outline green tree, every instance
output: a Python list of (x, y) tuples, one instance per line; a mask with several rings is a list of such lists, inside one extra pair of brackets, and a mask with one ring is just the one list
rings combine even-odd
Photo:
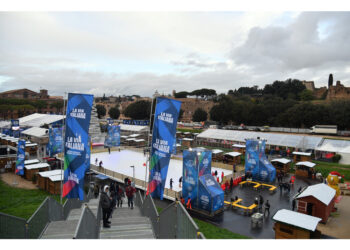
[(192, 121), (196, 122), (200, 122), (208, 120), (207, 119), (207, 112), (200, 108), (197, 108), (194, 113), (192, 117)]
[(102, 105), (96, 105), (97, 114), (99, 119), (100, 119), (104, 116), (106, 115), (106, 108)]
[(185, 91), (183, 91), (181, 92), (175, 93), (174, 96), (176, 98), (187, 98), (187, 95), (189, 95), (189, 93)]
[(309, 101), (313, 100), (314, 96), (313, 98), (313, 92), (310, 90), (307, 89), (303, 90), (300, 94), (300, 100), (305, 101)]
[(108, 113), (110, 117), (110, 118), (114, 119), (118, 119), (120, 115), (120, 110), (119, 112), (118, 106), (114, 106), (116, 107), (112, 107), (109, 111)]
[(333, 76), (331, 73), (329, 76), (328, 83), (328, 87), (333, 86)]
[(141, 100), (130, 104), (125, 110), (124, 113), (125, 116), (138, 120), (149, 119), (150, 115), (151, 103), (150, 101)]

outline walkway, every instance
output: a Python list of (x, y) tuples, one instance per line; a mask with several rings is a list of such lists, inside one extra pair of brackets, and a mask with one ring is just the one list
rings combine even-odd
[(140, 208), (136, 207), (136, 206), (132, 209), (128, 208), (127, 204), (123, 204), (123, 208), (116, 208), (113, 213), (111, 220), (111, 228), (103, 228), (103, 224), (101, 220), (101, 224), (100, 239), (154, 239), (155, 237), (153, 231), (151, 222), (148, 217), (142, 216)]

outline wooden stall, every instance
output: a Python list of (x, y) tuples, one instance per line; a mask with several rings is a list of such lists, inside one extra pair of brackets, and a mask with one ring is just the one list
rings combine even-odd
[(275, 239), (319, 239), (321, 235), (321, 231), (317, 230), (317, 226), (321, 219), (313, 216), (307, 215), (289, 210), (285, 209), (281, 209), (272, 217), (275, 223), (273, 228), (275, 232)]
[(219, 149), (213, 149), (212, 152), (212, 161), (216, 161), (218, 162), (223, 160), (223, 155), (224, 151)]
[(193, 139), (189, 138), (183, 138), (182, 141), (182, 146), (187, 147), (189, 148), (193, 146)]
[(53, 176), (49, 176), (48, 179), (48, 192), (51, 194), (56, 195), (61, 193), (61, 181), (62, 181), (64, 177), (60, 175), (55, 175)]
[(240, 164), (241, 162), (241, 153), (237, 152), (228, 152), (230, 153), (225, 153), (223, 156), (223, 163), (232, 165), (235, 164)]
[(271, 164), (275, 167), (276, 171), (277, 174), (281, 173), (285, 174), (289, 173), (290, 169), (290, 166), (291, 160), (283, 158), (277, 158), (279, 159), (275, 159), (271, 160)]
[(145, 139), (135, 139), (134, 142), (135, 147), (143, 147), (147, 144), (146, 143)]
[(305, 161), (301, 162), (299, 162), (295, 164), (295, 175), (298, 176), (309, 178), (311, 179), (313, 174), (315, 172), (314, 168), (316, 164), (311, 162)]
[(245, 154), (245, 150), (246, 146), (245, 145), (237, 144), (233, 144), (232, 146), (234, 151), (237, 152), (239, 152), (244, 155)]
[(297, 212), (321, 218), (323, 223), (326, 223), (330, 214), (333, 210), (335, 204), (336, 192), (334, 189), (323, 183), (318, 184), (314, 185), (308, 187), (296, 197), (297, 205)]
[(36, 143), (29, 143), (27, 144), (26, 142), (25, 148), (25, 152), (26, 152), (31, 156), (36, 156), (37, 154), (38, 148), (38, 144)]
[(34, 175), (39, 172), (48, 171), (50, 165), (47, 163), (36, 163), (38, 164), (34, 164), (26, 165), (24, 166), (25, 178), (30, 181), (32, 181)]
[(135, 144), (135, 138), (127, 138), (125, 141), (127, 146), (134, 146)]
[(311, 153), (303, 152), (294, 152), (292, 153), (293, 155), (293, 159), (294, 163), (300, 162), (303, 161), (311, 161)]

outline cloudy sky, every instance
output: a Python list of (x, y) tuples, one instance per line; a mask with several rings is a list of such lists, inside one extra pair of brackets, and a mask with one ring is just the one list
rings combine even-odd
[(215, 88), (219, 94), (242, 86), (265, 85), (274, 81), (292, 78), (303, 80), (313, 80), (318, 87), (326, 85), (329, 73), (333, 73), (335, 80), (340, 80), (345, 86), (350, 86), (350, 12), (304, 12), (260, 11), (256, 12), (244, 11), (187, 11), (177, 12), (173, 11), (143, 12), (134, 11), (92, 12), (5, 12), (0, 12), (0, 92), (17, 88), (27, 88), (37, 91), (41, 88), (47, 88), (50, 95), (61, 95), (65, 92), (91, 93), (97, 96), (106, 95), (123, 95), (136, 94), (149, 97), (156, 90), (161, 93), (170, 93), (174, 90), (179, 91), (190, 91), (200, 88)]

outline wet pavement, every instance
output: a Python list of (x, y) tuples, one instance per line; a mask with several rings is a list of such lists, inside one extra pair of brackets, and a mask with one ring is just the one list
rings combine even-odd
[[(297, 194), (299, 187), (306, 187), (313, 184), (320, 183), (317, 181), (297, 177), (295, 181), (294, 187), (291, 188), (289, 193), (287, 190), (280, 190), (277, 181), (272, 184), (278, 187), (272, 195), (270, 193), (267, 187), (261, 188), (255, 191), (252, 184), (247, 184), (243, 187), (238, 186), (233, 188), (232, 192), (225, 196), (225, 200), (230, 201), (230, 198), (238, 197), (244, 200), (240, 203), (244, 206), (249, 206), (253, 204), (256, 196), (262, 195), (265, 204), (268, 199), (271, 206), (270, 209), (270, 215), (265, 216), (262, 227), (253, 229), (251, 227), (251, 219), (250, 215), (244, 215), (243, 209), (239, 208), (232, 210), (232, 208), (227, 208), (222, 217), (222, 221), (213, 223), (220, 227), (225, 228), (233, 232), (253, 238), (262, 239), (274, 239), (275, 233), (273, 229), (274, 223), (272, 218), (277, 211), (281, 209), (292, 209), (292, 200), (295, 194)], [(283, 181), (286, 182), (290, 180), (290, 176), (286, 176)]]

